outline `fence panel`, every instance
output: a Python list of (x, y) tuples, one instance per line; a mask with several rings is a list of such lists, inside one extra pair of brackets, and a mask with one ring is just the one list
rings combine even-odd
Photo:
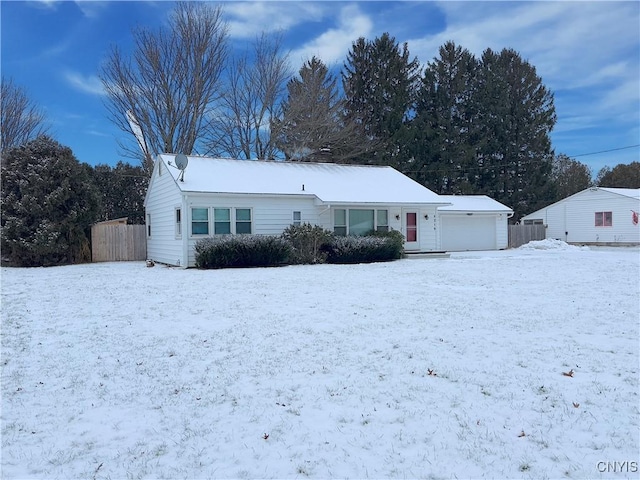
[(546, 229), (544, 225), (509, 225), (509, 230), (508, 234), (509, 238), (509, 248), (516, 248), (531, 241), (544, 240), (546, 237)]
[(97, 262), (120, 261), (137, 261), (146, 259), (146, 233), (144, 225), (108, 224), (97, 224), (92, 226), (92, 261)]

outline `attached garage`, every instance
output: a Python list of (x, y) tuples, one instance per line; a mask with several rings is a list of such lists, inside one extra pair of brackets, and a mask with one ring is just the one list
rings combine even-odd
[(451, 202), (451, 205), (438, 208), (438, 212), (440, 227), (440, 244), (442, 250), (454, 252), (459, 251), (495, 250), (507, 248), (508, 244), (508, 218), (514, 214), (510, 208), (486, 196), (440, 196), (445, 200)]

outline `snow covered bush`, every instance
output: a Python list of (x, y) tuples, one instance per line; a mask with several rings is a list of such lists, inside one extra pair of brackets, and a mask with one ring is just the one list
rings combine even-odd
[(4, 152), (1, 170), (2, 189), (1, 244), (3, 261), (19, 266), (43, 266), (90, 261), (89, 230), (96, 217), (98, 206), (98, 196), (89, 175), (90, 166), (78, 163), (70, 148), (61, 145), (49, 137), (41, 136), (32, 141)]
[(310, 264), (325, 263), (327, 254), (323, 249), (331, 240), (333, 236), (332, 232), (328, 231), (317, 225), (312, 225), (308, 223), (300, 225), (290, 225), (282, 234), (283, 239), (291, 245), (292, 251), (290, 259), (291, 263), (298, 264)]
[(218, 237), (206, 238), (197, 242), (195, 246), (195, 253), (196, 267), (201, 268), (253, 267), (276, 266), (286, 264), (291, 253), (291, 247), (284, 239), (278, 236), (254, 235), (226, 235)]
[(334, 237), (331, 243), (326, 246), (325, 250), (327, 254), (327, 262), (344, 264), (355, 263), (367, 263), (396, 260), (403, 257), (403, 238), (401, 233), (393, 231), (391, 232), (373, 234), (366, 236), (358, 236)]

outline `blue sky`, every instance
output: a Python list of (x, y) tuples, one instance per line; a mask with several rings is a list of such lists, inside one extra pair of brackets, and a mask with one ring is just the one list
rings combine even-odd
[[(439, 47), (450, 39), (479, 57), (484, 49), (513, 48), (534, 66), (546, 86), (554, 92), (558, 121), (551, 137), (556, 153), (566, 154), (590, 166), (594, 176), (601, 167), (640, 161), (640, 2), (479, 2), (292, 2), (286, 2), (222, 2), (234, 45), (242, 49), (262, 31), (282, 30), (293, 70), (297, 71), (307, 57), (315, 55), (331, 66), (341, 66), (353, 42), (360, 36), (371, 40), (387, 31), (400, 42), (408, 42), (410, 53), (424, 65), (436, 56)], [(159, 27), (165, 23), (174, 3), (158, 1), (138, 2), (2, 1), (0, 5), (1, 25), (1, 67), (3, 77), (12, 77), (45, 112), (51, 124), (51, 133), (62, 144), (71, 147), (78, 160), (94, 165), (100, 163), (114, 164), (119, 160), (135, 162), (119, 155), (117, 139), (125, 135), (107, 120), (102, 89), (97, 73), (112, 44), (128, 51), (132, 42), (131, 30), (137, 26)]]

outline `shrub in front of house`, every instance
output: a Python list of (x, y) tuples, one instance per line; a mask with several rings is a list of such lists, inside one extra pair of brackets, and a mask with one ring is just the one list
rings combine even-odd
[(294, 264), (310, 264), (325, 263), (328, 254), (323, 249), (330, 243), (333, 236), (332, 232), (328, 231), (317, 225), (312, 225), (308, 223), (300, 225), (291, 225), (282, 233), (282, 238), (290, 244), (292, 248), (292, 253), (289, 261)]
[(281, 236), (253, 235), (246, 235), (228, 235), (202, 239), (195, 244), (195, 253), (196, 267), (209, 269), (233, 267), (259, 267), (278, 266), (287, 264), (292, 250), (290, 245)]
[(346, 264), (379, 262), (399, 259), (403, 257), (403, 237), (401, 233), (396, 231), (390, 232), (379, 232), (365, 236), (352, 236), (340, 237), (336, 236), (325, 248), (328, 263)]

